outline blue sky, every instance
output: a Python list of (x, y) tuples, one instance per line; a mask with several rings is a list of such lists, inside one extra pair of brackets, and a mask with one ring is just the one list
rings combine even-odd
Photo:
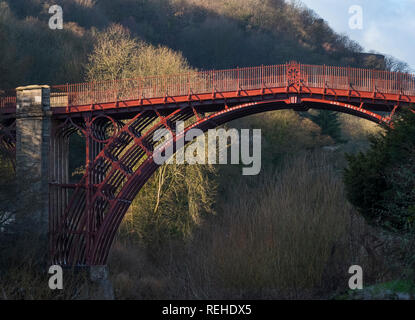
[[(337, 32), (346, 34), (365, 48), (366, 51), (374, 50), (382, 53), (391, 55), (406, 62), (415, 70), (415, 0), (300, 0), (328, 22), (331, 27)], [(354, 5), (358, 5), (362, 7), (363, 11), (363, 30), (352, 30), (349, 26), (349, 20), (351, 16), (348, 9)]]

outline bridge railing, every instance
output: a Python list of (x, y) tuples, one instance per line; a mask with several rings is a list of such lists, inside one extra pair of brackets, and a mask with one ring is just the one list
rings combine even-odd
[(377, 70), (355, 68), (324, 66), (300, 65), (300, 77), (303, 78), (305, 86), (316, 88), (322, 88), (337, 89), (362, 91), (371, 92), (378, 92), (388, 94), (392, 94), (415, 95), (415, 75), (406, 73), (392, 72)]
[(0, 108), (12, 107), (16, 106), (16, 97), (14, 96), (10, 96), (12, 97), (0, 97)]
[(176, 75), (148, 77), (135, 79), (111, 80), (96, 82), (74, 84), (52, 87), (54, 92), (67, 93), (59, 98), (55, 98), (56, 105), (65, 105), (72, 106), (132, 100), (157, 98), (215, 93), (266, 88), (287, 87), (292, 79), (293, 66), (296, 73), (296, 79), (300, 81), (302, 86), (313, 88), (322, 88), (338, 90), (351, 90), (415, 96), (415, 75), (409, 74), (356, 68), (294, 64), (283, 64), (285, 65), (264, 66), (212, 71), (206, 71)]
[(16, 107), (16, 90), (6, 90), (4, 91), (0, 90), (0, 108)]
[[(164, 76), (157, 76), (134, 79), (110, 80), (95, 82), (51, 86), (51, 106), (56, 107), (66, 107), (122, 101), (183, 96), (195, 96), (208, 93), (220, 93), (243, 90), (287, 87), (295, 82), (302, 86), (310, 88), (322, 88), (337, 90), (345, 90), (375, 92), (386, 94), (397, 94), (415, 96), (415, 75), (411, 74), (356, 68), (309, 65), (294, 63), (246, 68), (240, 68), (225, 70), (205, 71)], [(0, 96), (0, 108), (17, 104), (15, 96), (6, 96)]]
[(214, 71), (206, 71), (183, 74), (164, 76), (157, 76), (134, 79), (110, 80), (86, 83), (61, 85), (52, 87), (51, 106), (71, 106), (93, 104), (132, 100), (157, 98), (194, 95), (218, 92), (227, 92), (241, 90), (259, 89), (265, 87), (281, 87), (286, 85), (286, 65), (276, 65), (274, 66), (265, 66)]

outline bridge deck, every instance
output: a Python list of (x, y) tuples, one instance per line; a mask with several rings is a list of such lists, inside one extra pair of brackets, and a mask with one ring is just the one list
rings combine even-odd
[[(132, 108), (140, 107), (161, 108), (175, 107), (191, 103), (195, 105), (203, 104), (208, 111), (216, 105), (224, 102), (230, 104), (261, 99), (273, 98), (277, 95), (323, 96), (323, 98), (361, 102), (374, 106), (383, 104), (398, 105), (415, 105), (415, 75), (406, 73), (393, 72), (345, 67), (306, 65), (295, 63), (288, 64), (224, 70), (196, 72), (176, 75), (149, 77), (134, 79), (113, 80), (76, 84), (56, 85), (51, 87), (51, 104), (53, 113), (57, 115), (75, 114), (92, 111), (121, 112), (127, 112)], [(12, 96), (0, 97), (0, 113), (15, 113), (16, 97)]]
[[(48, 192), (49, 206), (49, 216), (50, 254), (53, 264), (72, 266), (77, 265), (105, 265), (118, 228), (130, 205), (142, 187), (157, 169), (158, 165), (154, 160), (154, 151), (161, 146), (163, 151), (171, 144), (174, 150), (184, 145), (184, 134), (175, 134), (165, 143), (154, 138), (157, 130), (166, 128), (174, 132), (173, 124), (177, 121), (189, 121), (184, 132), (195, 128), (206, 131), (236, 119), (261, 112), (291, 108), (302, 111), (308, 108), (327, 109), (349, 113), (375, 122), (391, 125), (392, 117), (398, 106), (415, 106), (415, 75), (361, 69), (303, 65), (294, 62), (289, 64), (217, 71), (208, 71), (160, 77), (153, 77), (52, 86), (50, 100), (54, 118), (63, 117), (66, 121), (52, 121), (51, 126), (43, 125), (44, 119), (31, 118), (24, 130), (17, 126), (16, 115), (16, 95), (3, 93), (0, 103), (2, 118), (0, 122), (0, 143), (12, 160), (20, 166), (26, 161), (29, 168), (35, 164), (50, 171), (43, 178), (49, 182), (49, 189), (40, 186), (39, 192)], [(85, 140), (85, 172), (79, 182), (72, 185), (68, 170), (70, 146), (69, 136), (79, 130)], [(44, 153), (39, 161), (26, 155), (28, 151), (32, 154), (34, 149)], [(19, 94), (19, 100), (33, 99), (32, 92)], [(380, 115), (374, 111), (391, 111), (389, 115)], [(95, 117), (90, 117), (91, 113), (106, 113)], [(116, 117), (125, 118), (129, 121), (116, 121)], [(16, 144), (16, 136), (19, 140), (30, 142)], [(19, 156), (19, 148), (24, 151), (25, 156)], [(47, 166), (42, 162), (49, 158)], [(5, 113), (9, 119), (2, 120)], [(206, 111), (218, 111), (211, 114)], [(20, 125), (25, 125), (23, 118)], [(36, 149), (31, 145), (32, 139)]]

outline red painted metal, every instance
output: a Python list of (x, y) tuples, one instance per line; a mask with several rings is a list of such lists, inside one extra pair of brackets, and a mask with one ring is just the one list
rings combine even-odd
[[(61, 113), (65, 114), (119, 108), (127, 108), (144, 105), (163, 106), (167, 104), (177, 104), (191, 101), (198, 102), (214, 103), (216, 96), (229, 99), (242, 96), (249, 97), (256, 97), (260, 95), (273, 95), (281, 93), (297, 93), (313, 95), (330, 95), (335, 97), (369, 99), (379, 102), (392, 101), (400, 103), (415, 104), (415, 78), (413, 74), (345, 67), (307, 65), (291, 62), (283, 65), (264, 66), (249, 68), (240, 68), (225, 70), (205, 71), (185, 74), (105, 81), (52, 86), (52, 111), (57, 114)], [(0, 110), (15, 107), (15, 96), (0, 97)]]
[[(245, 102), (256, 101), (259, 97), (273, 99), (276, 95), (291, 94), (300, 94), (305, 97), (319, 96), (336, 100), (362, 102), (380, 105), (391, 104), (400, 104), (415, 105), (415, 75), (372, 70), (323, 66), (302, 65), (293, 62), (289, 64), (283, 65), (215, 71), (211, 71), (161, 77), (150, 77), (139, 79), (129, 79), (70, 85), (65, 87), (59, 86), (53, 87), (53, 91), (68, 92), (60, 98), (66, 99), (67, 108), (60, 107), (58, 102), (52, 110), (56, 114), (78, 114), (91, 111), (98, 112), (110, 112), (115, 109), (130, 109), (136, 107), (154, 107), (162, 109), (186, 105), (190, 102), (204, 105), (206, 109), (217, 103), (218, 99), (232, 100), (239, 103), (242, 98)], [(118, 91), (117, 95), (111, 94), (114, 90)]]
[(2, 114), (15, 113), (16, 105), (16, 90), (0, 90), (0, 114)]
[(14, 107), (16, 104), (16, 97), (14, 96), (8, 96), (6, 97), (0, 97), (0, 108)]
[[(232, 120), (252, 114), (273, 110), (288, 109), (304, 110), (308, 108), (327, 109), (352, 114), (379, 123), (390, 125), (392, 115), (401, 107), (415, 107), (415, 75), (363, 69), (307, 65), (291, 62), (287, 64), (191, 73), (161, 77), (153, 77), (52, 86), (51, 101), (53, 117), (62, 123), (52, 133), (54, 137), (65, 139), (78, 130), (86, 139), (86, 169), (80, 183), (52, 182), (51, 186), (60, 190), (56, 199), (68, 199), (63, 203), (52, 202), (50, 212), (50, 228), (51, 256), (54, 263), (62, 265), (94, 265), (105, 264), (114, 237), (121, 221), (138, 192), (158, 167), (153, 160), (153, 151), (157, 146), (152, 137), (158, 128), (166, 128), (174, 134), (171, 143), (176, 149), (177, 143), (184, 137), (175, 134), (172, 124), (176, 121), (194, 120), (184, 131), (199, 128), (205, 131)], [(13, 113), (13, 98), (0, 98), (0, 113)], [(375, 111), (392, 111), (391, 116), (382, 116)]]
[[(131, 203), (141, 188), (151, 176), (156, 171), (158, 167), (154, 162), (152, 157), (148, 157), (133, 174), (127, 178), (116, 198), (111, 203), (104, 221), (95, 239), (94, 248), (89, 259), (89, 263), (94, 264), (105, 264), (109, 251), (117, 230), (124, 216), (128, 209), (128, 204)], [(198, 120), (187, 127), (182, 135), (174, 136), (171, 141), (167, 142), (164, 146), (165, 149), (171, 144), (175, 147), (179, 140), (183, 140), (183, 135), (188, 131), (193, 128), (198, 128), (204, 131), (218, 126), (226, 122), (249, 115), (266, 111), (292, 108), (290, 98), (283, 100), (277, 100), (244, 104), (223, 110)], [(359, 115), (372, 121), (386, 123), (386, 119), (376, 114), (361, 108), (357, 108), (351, 105), (341, 104), (335, 104), (331, 101), (320, 100), (311, 98), (309, 102), (321, 106), (327, 105), (330, 109), (331, 104), (338, 108), (339, 107), (344, 108), (343, 112)]]
[[(153, 143), (152, 136), (157, 129), (169, 127), (167, 123), (191, 118), (195, 115), (193, 107), (175, 110), (167, 116), (163, 116), (153, 111), (141, 112), (127, 122), (111, 137), (92, 161), (88, 163), (86, 172), (81, 182), (75, 186), (75, 190), (60, 222), (54, 231), (55, 237), (53, 257), (53, 263), (75, 265), (96, 265), (105, 263), (114, 237), (119, 225), (133, 200), (141, 188), (158, 167), (154, 162), (152, 156), (152, 151), (156, 147)], [(199, 117), (185, 129), (185, 133), (192, 128), (210, 129), (229, 121), (251, 114), (273, 110), (293, 108), (299, 107), (303, 102), (314, 108), (325, 108), (357, 115), (373, 121), (388, 124), (387, 119), (375, 113), (353, 105), (333, 101), (311, 98), (300, 100), (289, 97), (285, 99), (253, 102), (222, 109), (208, 116)], [(102, 178), (93, 185), (88, 183), (91, 179), (91, 175), (96, 176), (99, 172)], [(176, 143), (182, 139), (182, 135), (174, 135), (171, 142), (176, 149)], [(86, 119), (84, 123), (88, 124), (90, 120)]]

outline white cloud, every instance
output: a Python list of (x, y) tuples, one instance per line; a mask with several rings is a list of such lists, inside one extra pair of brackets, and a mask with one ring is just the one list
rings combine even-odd
[[(367, 50), (373, 50), (394, 56), (409, 63), (415, 71), (415, 0), (349, 0), (302, 0), (308, 7), (312, 9), (323, 18), (328, 21), (329, 25), (336, 31), (342, 33), (346, 33), (351, 38), (357, 41)], [(364, 26), (363, 30), (351, 30), (348, 25), (349, 16), (348, 11), (351, 5), (359, 5), (363, 7), (364, 22)]]
[(372, 22), (369, 27), (369, 28), (364, 29), (364, 33), (363, 40), (365, 44), (365, 46), (371, 48), (375, 48), (378, 50), (382, 47), (383, 43), (384, 39), (385, 41), (384, 35), (379, 29), (376, 23)]

